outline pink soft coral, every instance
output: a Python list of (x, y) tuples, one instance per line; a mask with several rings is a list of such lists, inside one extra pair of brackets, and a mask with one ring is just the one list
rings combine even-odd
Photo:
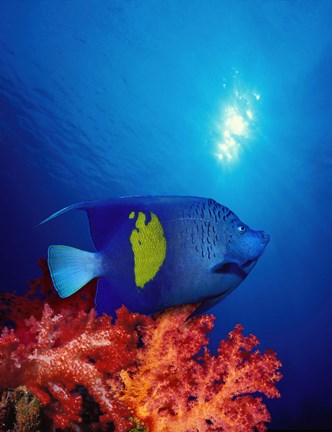
[(27, 386), (33, 394), (39, 398), (56, 428), (78, 428), (82, 421), (82, 405), (88, 394), (99, 407), (89, 429), (105, 430), (112, 422), (118, 431), (128, 431), (135, 423), (156, 432), (169, 431), (193, 432), (198, 431), (235, 431), (265, 430), (265, 422), (269, 421), (269, 414), (261, 399), (249, 394), (259, 392), (269, 397), (280, 396), (274, 385), (282, 377), (278, 371), (280, 364), (272, 350), (261, 354), (257, 351), (251, 352), (258, 343), (256, 336), (243, 337), (241, 326), (237, 326), (225, 341), (221, 342), (217, 355), (212, 355), (207, 348), (208, 339), (207, 335), (213, 328), (213, 315), (206, 315), (185, 321), (193, 310), (193, 306), (174, 308), (157, 315), (153, 318), (131, 313), (124, 307), (117, 311), (117, 319), (113, 324), (109, 316), (97, 317), (92, 305), (91, 291), (63, 302), (51, 293), (51, 281), (44, 265), (44, 274), (40, 281), (32, 283), (34, 290), (39, 289), (48, 301), (42, 307), (42, 301), (31, 291), (24, 298), (10, 294), (2, 296), (8, 320), (16, 323), (16, 329), (8, 330), (5, 326), (0, 339), (0, 387)]

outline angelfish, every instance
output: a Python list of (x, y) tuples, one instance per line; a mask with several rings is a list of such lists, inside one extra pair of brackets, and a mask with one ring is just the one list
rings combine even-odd
[(48, 265), (54, 286), (61, 298), (70, 296), (94, 278), (98, 278), (95, 303), (98, 311), (110, 313), (123, 304), (131, 311), (148, 314), (163, 310), (169, 307), (184, 304), (201, 303), (194, 315), (204, 312), (213, 306), (233, 290), (244, 280), (255, 265), (269, 241), (269, 235), (261, 231), (255, 231), (242, 222), (231, 210), (211, 199), (196, 197), (166, 196), (145, 196), (117, 198), (79, 203), (60, 210), (42, 222), (43, 223), (70, 210), (85, 210), (88, 215), (91, 235), (96, 251), (88, 252), (67, 246), (53, 245), (48, 248)]

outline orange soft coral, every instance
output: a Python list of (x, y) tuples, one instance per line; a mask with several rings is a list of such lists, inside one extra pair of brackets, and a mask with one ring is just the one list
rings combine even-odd
[[(269, 414), (261, 398), (250, 395), (259, 392), (269, 397), (280, 396), (274, 384), (282, 377), (278, 371), (280, 364), (272, 350), (261, 354), (257, 351), (251, 352), (258, 343), (256, 336), (243, 336), (241, 327), (237, 326), (225, 341), (221, 342), (217, 354), (212, 355), (207, 348), (208, 340), (207, 334), (213, 329), (213, 315), (206, 315), (186, 320), (195, 306), (186, 306), (174, 308), (157, 315), (153, 318), (131, 313), (124, 307), (117, 311), (117, 318), (114, 323), (109, 316), (98, 317), (92, 307), (92, 295), (83, 293), (83, 297), (75, 296), (65, 302), (59, 301), (51, 291), (51, 281), (44, 265), (44, 274), (41, 280), (33, 282), (33, 289), (24, 298), (9, 294), (2, 297), (2, 320), (15, 327), (10, 330), (4, 326), (0, 339), (0, 387), (16, 387), (24, 384), (41, 402), (54, 428), (83, 430), (82, 421), (91, 430), (106, 430), (112, 423), (117, 432), (126, 432), (136, 423), (150, 432), (175, 431), (184, 432), (265, 430), (265, 422), (269, 422)], [(37, 287), (44, 299), (35, 294)]]
[[(242, 328), (238, 325), (226, 341), (221, 342), (217, 355), (211, 355), (206, 346), (208, 341), (206, 334), (213, 326), (212, 316), (203, 316), (184, 322), (191, 311), (190, 306), (171, 310), (158, 316), (151, 330), (147, 332), (143, 340), (144, 346), (138, 354), (139, 366), (134, 375), (124, 370), (120, 373), (126, 388), (119, 397), (134, 410), (135, 414), (150, 426), (151, 430), (160, 432), (169, 430), (185, 432), (204, 431), (236, 431), (265, 430), (264, 423), (270, 420), (269, 413), (260, 398), (248, 394), (259, 392), (269, 397), (279, 397), (275, 384), (282, 376), (276, 371), (281, 365), (273, 352), (269, 351), (262, 354), (250, 351), (259, 343), (254, 335), (246, 337), (242, 335)], [(203, 356), (196, 356), (203, 346), (204, 350)]]

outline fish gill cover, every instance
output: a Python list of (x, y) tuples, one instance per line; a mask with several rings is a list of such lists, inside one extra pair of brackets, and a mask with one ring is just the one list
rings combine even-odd
[(220, 344), (215, 355), (208, 348), (208, 334), (213, 328), (214, 315), (203, 315), (185, 321), (195, 308), (195, 304), (172, 308), (151, 317), (128, 311), (124, 306), (118, 310), (115, 321), (108, 315), (97, 316), (93, 303), (93, 283), (66, 300), (59, 299), (53, 288), (46, 262), (41, 260), (42, 276), (32, 282), (29, 292), (23, 296), (7, 293), (1, 295), (0, 379), (1, 396), (0, 419), (3, 430), (36, 431), (45, 428), (52, 430), (149, 431), (154, 432), (171, 431), (265, 431), (270, 415), (259, 394), (272, 398), (280, 396), (275, 384), (281, 379), (280, 369), (281, 364), (272, 349), (260, 354), (256, 347), (260, 343), (254, 335), (245, 336), (239, 323)]

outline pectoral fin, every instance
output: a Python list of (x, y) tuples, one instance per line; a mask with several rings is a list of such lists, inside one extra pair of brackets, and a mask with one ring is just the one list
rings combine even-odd
[(229, 253), (227, 253), (222, 261), (213, 267), (211, 268), (211, 272), (214, 273), (221, 273), (228, 270), (226, 268), (233, 264), (235, 264), (240, 267), (244, 264), (244, 260), (243, 260), (239, 257), (233, 254)]

